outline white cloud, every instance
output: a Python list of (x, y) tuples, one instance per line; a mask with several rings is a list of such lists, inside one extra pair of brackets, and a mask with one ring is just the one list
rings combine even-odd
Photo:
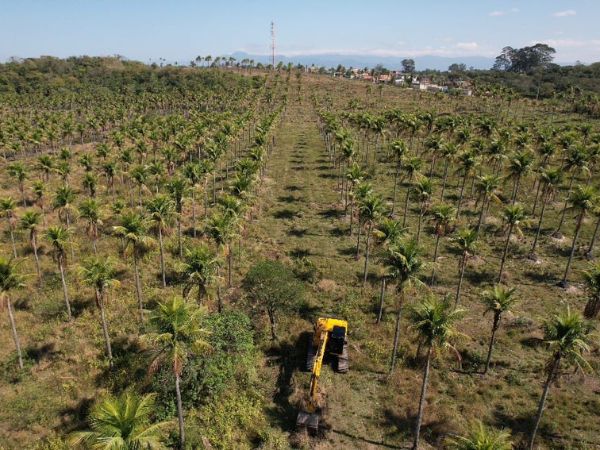
[(553, 13), (553, 16), (556, 17), (565, 17), (574, 16), (577, 14), (576, 11), (571, 9), (572, 10), (568, 10), (560, 11)]
[(517, 8), (510, 8), (512, 9), (506, 11), (500, 10), (496, 10), (489, 13), (488, 15), (492, 17), (498, 17), (505, 16), (511, 14), (515, 14), (521, 11)]
[(460, 42), (456, 44), (456, 48), (463, 50), (464, 50), (472, 51), (480, 49), (478, 43), (474, 42)]

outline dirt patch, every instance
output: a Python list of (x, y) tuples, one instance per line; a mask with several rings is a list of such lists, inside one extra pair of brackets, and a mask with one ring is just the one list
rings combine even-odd
[(317, 285), (317, 287), (320, 291), (328, 293), (336, 292), (338, 289), (338, 285), (334, 280), (328, 279), (322, 279)]

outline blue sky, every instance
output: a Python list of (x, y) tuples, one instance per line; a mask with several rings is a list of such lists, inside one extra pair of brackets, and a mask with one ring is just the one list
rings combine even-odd
[(270, 45), (269, 22), (275, 20), (278, 53), (288, 56), (325, 53), (368, 54), (384, 56), (496, 56), (506, 44), (517, 47), (544, 41), (557, 49), (556, 62), (600, 61), (600, 0), (378, 0), (297, 0), (293, 1), (239, 0), (210, 0), (0, 0), (0, 60), (11, 56), (28, 57), (46, 54), (59, 56), (120, 54), (129, 58), (147, 61), (162, 57), (170, 61), (188, 61), (197, 55), (216, 55), (244, 51), (255, 54), (268, 54)]

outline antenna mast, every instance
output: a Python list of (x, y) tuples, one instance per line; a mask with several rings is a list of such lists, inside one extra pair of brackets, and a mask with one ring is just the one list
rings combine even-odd
[(271, 21), (271, 54), (271, 63), (274, 70), (275, 68), (275, 25), (273, 21)]

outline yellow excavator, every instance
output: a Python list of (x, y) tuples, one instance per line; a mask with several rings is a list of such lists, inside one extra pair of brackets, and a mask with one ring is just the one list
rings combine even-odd
[(314, 333), (309, 340), (306, 365), (306, 370), (312, 372), (308, 397), (298, 415), (296, 425), (299, 430), (305, 429), (312, 434), (318, 434), (322, 411), (324, 406), (320, 400), (318, 389), (318, 382), (325, 357), (333, 357), (334, 369), (339, 373), (346, 373), (348, 369), (348, 341), (347, 337), (348, 323), (344, 320), (329, 318), (319, 318), (316, 323)]

